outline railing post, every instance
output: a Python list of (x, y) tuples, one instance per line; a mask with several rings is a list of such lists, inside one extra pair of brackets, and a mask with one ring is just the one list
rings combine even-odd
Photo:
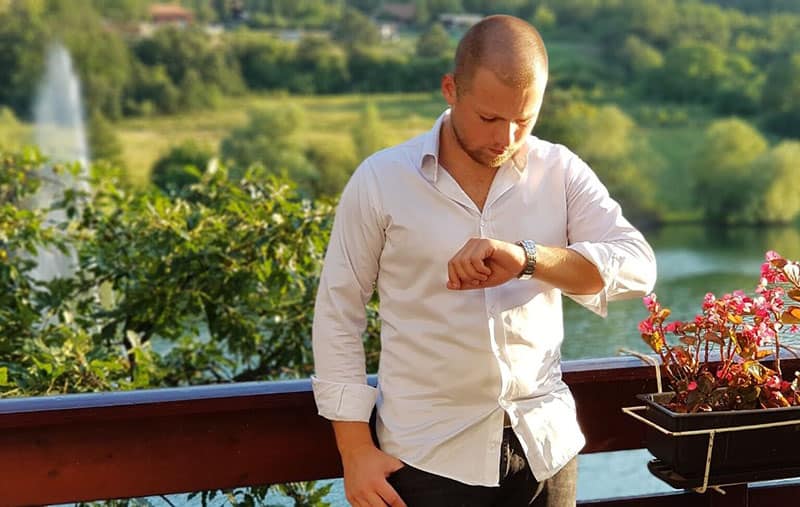
[(749, 503), (749, 488), (748, 484), (737, 484), (739, 485), (724, 486), (723, 489), (725, 493), (724, 495), (714, 491), (710, 491), (706, 494), (709, 495), (709, 503), (710, 507), (748, 507)]

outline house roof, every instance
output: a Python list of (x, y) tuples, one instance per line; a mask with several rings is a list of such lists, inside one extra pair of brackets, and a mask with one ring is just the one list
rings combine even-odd
[(412, 3), (384, 3), (381, 12), (385, 16), (391, 17), (400, 21), (413, 21), (416, 14), (416, 6)]
[(181, 6), (173, 4), (152, 4), (149, 8), (149, 13), (152, 20), (157, 22), (160, 21), (190, 21), (193, 19), (193, 15), (192, 11)]

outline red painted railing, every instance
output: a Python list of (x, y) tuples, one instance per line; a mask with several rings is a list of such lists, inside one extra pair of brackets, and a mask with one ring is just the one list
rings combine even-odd
[[(262, 382), (165, 389), (0, 400), (0, 506), (32, 505), (142, 496), (339, 477), (342, 471), (329, 423), (317, 415), (308, 380), (278, 382)], [(645, 427), (621, 412), (621, 407), (637, 404), (635, 394), (655, 391), (654, 369), (632, 358), (565, 362), (563, 375), (575, 395), (581, 425), (587, 437), (586, 453), (641, 448)], [(756, 506), (795, 505), (800, 495), (800, 484), (765, 487), (743, 485), (727, 487), (725, 496), (713, 492), (701, 496), (692, 492), (583, 503), (601, 507), (624, 506)], [(784, 360), (784, 371), (800, 370), (800, 360)]]

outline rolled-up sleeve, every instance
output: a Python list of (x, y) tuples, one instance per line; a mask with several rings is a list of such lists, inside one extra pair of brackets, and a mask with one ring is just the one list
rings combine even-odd
[(567, 166), (566, 178), (567, 192), (567, 224), (568, 248), (577, 252), (596, 266), (605, 285), (600, 292), (590, 295), (567, 295), (572, 299), (603, 317), (607, 316), (607, 302), (642, 296), (652, 291), (656, 278), (656, 262), (654, 252), (643, 236), (623, 215), (619, 204), (609, 196), (607, 189), (584, 161), (574, 155)]
[(384, 238), (384, 228), (376, 197), (377, 187), (374, 183), (374, 173), (367, 160), (357, 169), (344, 189), (339, 202), (321, 275), (315, 305), (312, 333), (315, 374), (312, 378), (312, 386), (319, 414), (331, 420), (348, 421), (368, 421), (377, 398), (377, 390), (367, 384), (364, 347), (362, 337), (366, 324), (366, 304), (373, 294)]

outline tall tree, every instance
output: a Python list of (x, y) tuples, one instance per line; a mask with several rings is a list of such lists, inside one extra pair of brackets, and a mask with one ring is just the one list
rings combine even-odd
[(233, 163), (232, 174), (236, 177), (241, 176), (246, 168), (255, 164), (260, 164), (273, 174), (286, 174), (297, 182), (304, 190), (312, 190), (318, 174), (307, 158), (303, 145), (298, 141), (298, 135), (305, 123), (304, 111), (297, 106), (275, 107), (251, 112), (248, 124), (232, 131), (230, 135), (221, 142), (220, 151), (223, 159)]
[(351, 7), (346, 7), (339, 22), (333, 29), (332, 34), (333, 39), (340, 43), (348, 49), (358, 46), (371, 46), (379, 43), (381, 39), (379, 29), (372, 20), (358, 10)]
[(416, 45), (416, 54), (420, 57), (425, 57), (436, 58), (445, 56), (451, 53), (450, 37), (444, 27), (439, 23), (433, 23), (428, 29), (419, 36)]
[(354, 145), (356, 149), (356, 157), (360, 160), (362, 160), (380, 149), (387, 147), (390, 143), (387, 137), (387, 131), (381, 119), (378, 107), (373, 102), (367, 102), (360, 116), (359, 120), (354, 126), (352, 130), (352, 136)]
[(800, 142), (794, 141), (784, 141), (755, 160), (753, 170), (755, 178), (750, 190), (756, 195), (757, 199), (753, 201), (748, 211), (755, 221), (773, 223), (790, 223), (800, 217), (800, 194), (797, 190), (797, 183), (800, 179)]
[(800, 109), (800, 52), (795, 52), (787, 59), (776, 60), (769, 68), (765, 85), (763, 90), (762, 101), (765, 108), (770, 111), (788, 111), (794, 109)]
[(733, 118), (715, 121), (707, 129), (692, 164), (694, 198), (709, 221), (722, 223), (752, 220), (747, 211), (752, 210), (753, 203), (762, 197), (752, 187), (753, 182), (757, 180), (753, 162), (767, 150), (768, 144), (762, 135), (753, 127), (743, 120)]

